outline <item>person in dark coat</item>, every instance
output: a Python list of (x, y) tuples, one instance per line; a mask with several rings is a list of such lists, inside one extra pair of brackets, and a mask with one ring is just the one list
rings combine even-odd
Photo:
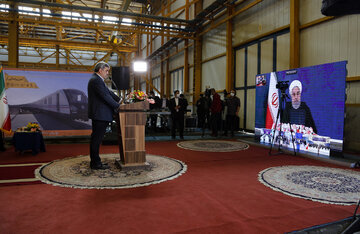
[(107, 165), (102, 163), (99, 154), (99, 148), (104, 136), (106, 129), (110, 122), (112, 122), (114, 113), (118, 111), (120, 106), (119, 102), (120, 98), (114, 93), (108, 89), (103, 80), (108, 79), (110, 67), (107, 63), (103, 62), (98, 62), (95, 67), (94, 72), (88, 83), (88, 116), (92, 121), (92, 130), (90, 144), (90, 167), (93, 169), (107, 169), (110, 167)]
[(188, 102), (184, 95), (185, 94), (180, 94), (180, 98), (185, 100), (185, 105), (188, 106)]
[(205, 113), (204, 108), (205, 102), (205, 98), (202, 93), (201, 95), (200, 93), (200, 98), (198, 99), (196, 103), (197, 111), (197, 116), (198, 120), (197, 127), (202, 129), (205, 123)]
[(173, 139), (175, 139), (176, 128), (178, 129), (179, 133), (180, 139), (185, 139), (183, 138), (184, 124), (184, 115), (186, 111), (187, 106), (187, 102), (186, 99), (184, 99), (180, 98), (180, 94), (179, 90), (174, 91), (174, 93), (175, 97), (170, 100), (169, 104), (169, 108), (171, 112), (172, 126), (171, 130), (172, 138)]
[(210, 110), (211, 101), (209, 96), (205, 96), (202, 94), (200, 94), (200, 97), (196, 103), (197, 108), (198, 122), (198, 127), (204, 129), (205, 129), (209, 122), (210, 114), (209, 112)]
[(237, 96), (236, 98), (236, 90), (232, 89), (230, 92), (230, 97), (226, 98), (225, 100), (225, 104), (227, 107), (226, 119), (225, 123), (225, 127), (224, 136), (227, 136), (227, 132), (230, 131), (231, 137), (233, 137), (235, 128), (237, 126), (236, 121), (239, 121), (238, 116), (240, 108), (240, 100)]

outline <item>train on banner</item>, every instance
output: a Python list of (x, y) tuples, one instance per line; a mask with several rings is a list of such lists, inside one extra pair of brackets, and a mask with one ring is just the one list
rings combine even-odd
[(256, 99), (255, 132), (256, 137), (261, 143), (266, 144), (281, 145), (299, 152), (312, 153), (329, 156), (331, 151), (342, 151), (343, 147), (345, 109), (346, 89), (346, 76), (347, 72), (346, 67), (347, 61), (341, 61), (339, 62), (331, 63), (283, 71), (260, 74), (256, 76)]
[(4, 69), (5, 84), (10, 113), (12, 130), (15, 131), (31, 122), (37, 122), (45, 136), (60, 136), (89, 135), (91, 132), (91, 123), (87, 116), (88, 101), (87, 98), (87, 85), (92, 73), (87, 72), (72, 72), (50, 71), (27, 70), (17, 69)]
[(75, 120), (89, 121), (87, 110), (88, 101), (86, 94), (82, 91), (75, 89), (59, 89), (53, 93), (46, 96), (34, 102), (17, 106), (12, 106), (14, 113), (17, 109), (17, 114), (22, 113), (45, 113), (59, 119), (76, 121)]

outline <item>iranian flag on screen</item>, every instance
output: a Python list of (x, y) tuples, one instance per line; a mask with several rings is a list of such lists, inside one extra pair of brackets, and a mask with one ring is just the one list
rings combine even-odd
[(11, 132), (11, 125), (9, 109), (7, 99), (5, 92), (5, 83), (3, 71), (2, 67), (0, 67), (0, 111), (0, 129), (5, 132)]
[[(277, 81), (276, 73), (275, 72), (271, 72), (270, 79), (268, 96), (267, 105), (267, 109), (265, 127), (267, 129), (271, 129), (273, 128), (273, 124), (275, 123), (279, 107), (279, 98), (278, 91), (276, 87)], [(278, 123), (280, 122), (280, 118), (279, 117)]]

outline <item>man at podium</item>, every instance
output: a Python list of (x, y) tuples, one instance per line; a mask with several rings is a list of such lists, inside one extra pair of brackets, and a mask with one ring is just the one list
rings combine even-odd
[(102, 163), (99, 154), (99, 148), (104, 136), (106, 129), (109, 124), (113, 119), (114, 112), (118, 112), (120, 106), (119, 102), (120, 98), (106, 87), (104, 80), (108, 78), (109, 75), (110, 65), (104, 62), (100, 62), (95, 65), (94, 72), (88, 83), (88, 116), (92, 121), (92, 131), (90, 143), (90, 165), (91, 169), (98, 170), (107, 169), (110, 167), (107, 165)]

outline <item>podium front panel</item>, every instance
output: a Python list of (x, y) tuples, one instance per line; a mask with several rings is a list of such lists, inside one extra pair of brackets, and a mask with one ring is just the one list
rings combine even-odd
[[(137, 165), (138, 164), (143, 164), (146, 162), (145, 141), (145, 135), (146, 113), (143, 111), (149, 109), (149, 103), (145, 101), (141, 102), (124, 105), (121, 106), (119, 115), (120, 123), (121, 135), (122, 147), (124, 158), (121, 158), (121, 160), (124, 165), (131, 164)], [(125, 112), (121, 112), (121, 110), (126, 110)]]

